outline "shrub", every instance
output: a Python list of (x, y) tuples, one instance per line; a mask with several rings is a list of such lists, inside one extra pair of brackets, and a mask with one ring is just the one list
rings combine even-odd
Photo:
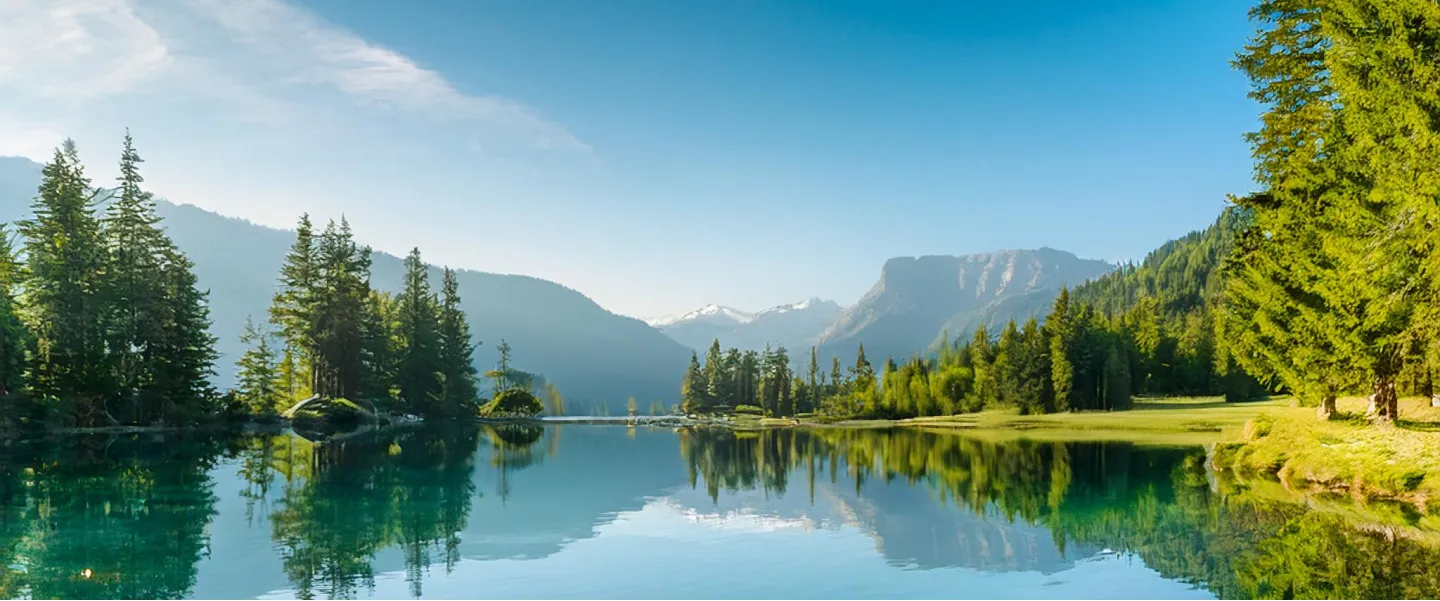
[(734, 408), (734, 414), (745, 415), (763, 415), (764, 413), (763, 409), (757, 406), (745, 405), (739, 405)]
[(544, 411), (544, 404), (531, 393), (522, 389), (510, 389), (499, 392), (491, 401), (479, 408), (479, 415), (486, 417), (535, 417)]

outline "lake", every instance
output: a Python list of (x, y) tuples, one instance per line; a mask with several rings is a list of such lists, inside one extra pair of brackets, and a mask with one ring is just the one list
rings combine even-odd
[(1301, 503), (1276, 482), (1240, 482), (1206, 470), (1204, 448), (1139, 446), (1121, 443), (1044, 443), (906, 430), (777, 430), (764, 433), (584, 425), (535, 427), (451, 424), (369, 434), (321, 445), (291, 434), (220, 439), (168, 435), (85, 436), (0, 445), (0, 596), (43, 598), (1188, 598), (1436, 598), (1440, 591), (1437, 519), (1403, 507), (1312, 497)]

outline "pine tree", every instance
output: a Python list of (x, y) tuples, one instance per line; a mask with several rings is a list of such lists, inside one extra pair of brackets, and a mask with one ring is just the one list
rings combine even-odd
[(713, 340), (707, 351), (703, 366), (706, 383), (705, 393), (711, 404), (722, 402), (730, 396), (724, 370), (722, 350), (718, 338)]
[(0, 224), (0, 402), (24, 392), (27, 352), (31, 338), (17, 311), (16, 288), (21, 275), (19, 262), (16, 257), (10, 234), (4, 224)]
[(681, 401), (681, 409), (686, 414), (704, 413), (707, 409), (704, 402), (704, 391), (707, 384), (697, 354), (692, 351), (692, 355), (689, 366), (682, 380)]
[(447, 268), (443, 271), (440, 310), (440, 372), (442, 379), (442, 402), (447, 412), (458, 416), (475, 414), (479, 396), (473, 357), (476, 346), (466, 317), (460, 306), (458, 283), (454, 270)]
[(282, 391), (276, 388), (278, 373), (269, 333), (256, 326), (248, 316), (241, 342), (247, 349), (237, 362), (237, 380), (236, 397), (250, 414), (263, 416), (275, 414), (282, 399)]
[(1346, 308), (1352, 318), (1335, 350), (1367, 370), (1372, 380), (1374, 418), (1389, 423), (1399, 418), (1396, 382), (1406, 358), (1438, 336), (1436, 301), (1440, 299), (1440, 236), (1434, 225), (1440, 221), (1440, 178), (1440, 108), (1434, 99), (1440, 86), (1440, 56), (1435, 51), (1440, 34), (1440, 5), (1426, 0), (1328, 0), (1321, 27), (1334, 49), (1324, 57), (1340, 105), (1332, 129), (1321, 132), (1328, 139), (1344, 139), (1339, 148), (1325, 150), (1334, 159), (1337, 188), (1330, 191), (1335, 201), (1330, 213), (1327, 244), (1338, 261), (1335, 276), (1320, 290), (1333, 307)]
[(787, 351), (784, 346), (780, 344), (773, 353), (772, 384), (776, 388), (775, 415), (783, 417), (792, 416), (796, 413), (792, 385), (793, 375), (790, 368), (790, 359)]
[(340, 224), (331, 221), (321, 235), (316, 254), (318, 265), (318, 295), (313, 306), (315, 313), (314, 355), (312, 369), (315, 374), (314, 392), (322, 397), (358, 400), (366, 397), (360, 386), (364, 380), (366, 307), (370, 294), (369, 281), (370, 249), (356, 244), (347, 221), (342, 217)]
[(24, 316), (35, 337), (36, 352), (31, 368), (30, 386), (35, 397), (61, 403), (60, 408), (80, 425), (111, 425), (118, 421), (104, 409), (104, 400), (110, 392), (104, 354), (105, 344), (104, 306), (100, 293), (105, 254), (94, 206), (98, 194), (84, 174), (74, 143), (67, 140), (42, 171), (42, 182), (33, 205), (33, 218), (19, 223), (18, 231), (25, 238), (26, 275), (23, 280)]
[(981, 324), (974, 333), (970, 346), (971, 365), (973, 372), (972, 394), (976, 397), (978, 405), (982, 407), (994, 406), (998, 401), (998, 381), (994, 366), (995, 354), (995, 348), (992, 343), (987, 329)]
[(150, 387), (141, 393), (149, 398), (160, 399), (159, 416), (161, 420), (194, 421), (215, 413), (215, 393), (209, 379), (214, 375), (214, 363), (218, 356), (215, 347), (216, 338), (210, 333), (211, 323), (208, 302), (208, 292), (198, 289), (193, 262), (171, 243), (163, 251), (161, 271), (164, 298), (163, 309), (165, 320), (162, 332), (155, 344), (153, 374), (149, 379)]
[(1117, 347), (1113, 345), (1109, 348), (1104, 368), (1102, 396), (1105, 410), (1122, 410), (1131, 408), (1131, 378), (1129, 372), (1128, 360), (1122, 356)]
[(1021, 382), (1023, 368), (1022, 364), (1025, 360), (1020, 334), (1016, 322), (1011, 318), (1003, 329), (995, 349), (995, 358), (992, 371), (995, 379), (996, 397), (1003, 406), (1020, 406), (1026, 402), (1022, 397)]
[(1070, 410), (1074, 383), (1074, 366), (1070, 359), (1075, 337), (1075, 329), (1070, 307), (1070, 297), (1068, 287), (1063, 287), (1054, 303), (1052, 310), (1046, 320), (1046, 328), (1050, 335), (1050, 355), (1052, 386), (1054, 397), (1054, 410), (1062, 412)]
[(438, 417), (442, 412), (433, 404), (441, 393), (439, 319), (437, 303), (430, 289), (427, 266), (422, 261), (419, 249), (415, 248), (405, 257), (403, 290), (398, 298), (399, 310), (399, 388), (401, 402), (412, 411), (427, 417)]
[(363, 326), (364, 367), (361, 387), (370, 400), (380, 403), (392, 410), (400, 409), (396, 405), (397, 393), (395, 389), (398, 378), (398, 309), (395, 297), (383, 291), (371, 290), (365, 306)]
[(318, 316), (316, 308), (320, 295), (319, 267), (313, 229), (308, 213), (299, 219), (295, 239), (282, 267), (279, 282), (279, 290), (274, 296), (270, 310), (270, 322), (278, 327), (283, 346), (282, 370), (287, 380), (288, 400), (294, 402), (307, 398), (314, 392), (317, 375), (314, 368), (314, 360), (317, 354), (316, 341), (318, 330)]
[(145, 423), (148, 415), (163, 399), (139, 396), (142, 389), (155, 390), (158, 384), (151, 381), (162, 358), (156, 356), (157, 347), (166, 333), (166, 298), (162, 264), (173, 245), (161, 228), (152, 196), (141, 187), (144, 180), (139, 171), (140, 157), (127, 130), (122, 151), (118, 192), (101, 222), (101, 232), (107, 252), (102, 291), (106, 314), (108, 353), (114, 397), (118, 402), (111, 405), (111, 413), (126, 422)]
[(492, 395), (497, 394), (512, 387), (510, 362), (511, 346), (502, 338), (496, 348), (498, 357), (496, 370), (488, 371), (485, 375), (492, 379)]
[(1238, 237), (1229, 267), (1224, 306), (1217, 327), (1226, 332), (1224, 353), (1247, 370), (1283, 384), (1303, 402), (1319, 405), (1322, 418), (1331, 416), (1338, 391), (1349, 386), (1359, 368), (1334, 346), (1332, 333), (1348, 329), (1346, 312), (1319, 293), (1337, 276), (1330, 250), (1337, 188), (1335, 163), (1345, 136), (1334, 135), (1337, 105), (1326, 56), (1331, 45), (1324, 35), (1319, 0), (1268, 0), (1251, 9), (1251, 17), (1262, 27), (1234, 63), (1252, 79), (1251, 98), (1267, 105), (1260, 130), (1247, 135), (1254, 156), (1257, 180), (1269, 191), (1233, 200), (1251, 216), (1248, 228)]
[(1019, 363), (1019, 378), (1020, 389), (1019, 396), (1022, 410), (1028, 413), (1046, 413), (1054, 410), (1054, 399), (1050, 345), (1044, 330), (1033, 316), (1025, 324), (1021, 331), (1021, 346), (1023, 350), (1023, 358)]
[(818, 408), (818, 396), (820, 388), (820, 381), (821, 375), (818, 362), (818, 352), (816, 347), (812, 345), (811, 350), (808, 371), (807, 388), (806, 403), (802, 411), (815, 412)]

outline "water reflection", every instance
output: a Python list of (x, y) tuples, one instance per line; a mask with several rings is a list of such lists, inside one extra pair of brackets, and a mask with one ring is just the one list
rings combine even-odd
[[(224, 441), (174, 436), (83, 437), (0, 446), (0, 596), (40, 598), (140, 598), (292, 596), (307, 598), (386, 596), (393, 578), (410, 596), (567, 596), (553, 586), (575, 568), (564, 552), (584, 540), (608, 556), (664, 541), (703, 546), (710, 565), (700, 573), (654, 570), (646, 578), (674, 594), (715, 597), (742, 595), (747, 566), (799, 561), (798, 571), (766, 596), (814, 596), (822, 582), (847, 578), (819, 558), (838, 541), (866, 536), (891, 570), (866, 577), (878, 596), (954, 596), (956, 589), (927, 590), (916, 583), (923, 572), (954, 588), (978, 573), (1051, 575), (1075, 572), (1098, 558), (1125, 557), (1153, 572), (1126, 572), (1126, 578), (1161, 578), (1191, 584), (1221, 598), (1435, 598), (1440, 592), (1440, 570), (1429, 569), (1440, 543), (1433, 517), (1381, 506), (1354, 507), (1335, 500), (1309, 499), (1309, 510), (1272, 482), (1237, 483), (1207, 472), (1202, 449), (1141, 447), (1127, 444), (999, 441), (947, 433), (843, 430), (736, 432), (715, 429), (667, 430), (644, 428), (449, 425), (369, 433), (325, 444), (286, 434)], [(642, 540), (605, 534), (613, 523), (643, 529), (655, 511), (692, 516), (684, 531), (644, 531)], [(555, 578), (506, 583), (489, 564), (518, 560), (548, 562)], [(814, 560), (759, 543), (785, 523), (833, 535), (790, 539)], [(1114, 591), (1025, 588), (1018, 583), (1010, 596), (1114, 596)], [(739, 520), (753, 524), (740, 535), (702, 529)], [(571, 588), (598, 597), (601, 589)]]

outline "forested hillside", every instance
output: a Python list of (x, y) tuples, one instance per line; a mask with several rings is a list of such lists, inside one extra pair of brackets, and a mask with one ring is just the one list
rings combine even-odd
[(1230, 399), (1255, 398), (1266, 390), (1231, 361), (1218, 334), (1218, 312), (1224, 289), (1224, 268), (1237, 234), (1248, 224), (1244, 209), (1226, 209), (1211, 227), (1163, 244), (1137, 265), (1126, 265), (1072, 289), (1062, 288), (1042, 320), (1033, 317), (1021, 324), (1012, 318), (997, 330), (986, 326), (942, 335), (945, 342), (934, 356), (881, 356), (862, 343), (846, 360), (832, 357), (828, 362), (815, 349), (794, 359), (783, 346), (752, 353), (712, 347), (702, 362), (697, 354), (684, 378), (686, 407), (699, 411), (751, 405), (776, 416), (821, 411), (835, 416), (900, 417), (946, 415), (1007, 406), (1034, 413), (1082, 409), (1128, 409), (1133, 395), (1223, 395)]

